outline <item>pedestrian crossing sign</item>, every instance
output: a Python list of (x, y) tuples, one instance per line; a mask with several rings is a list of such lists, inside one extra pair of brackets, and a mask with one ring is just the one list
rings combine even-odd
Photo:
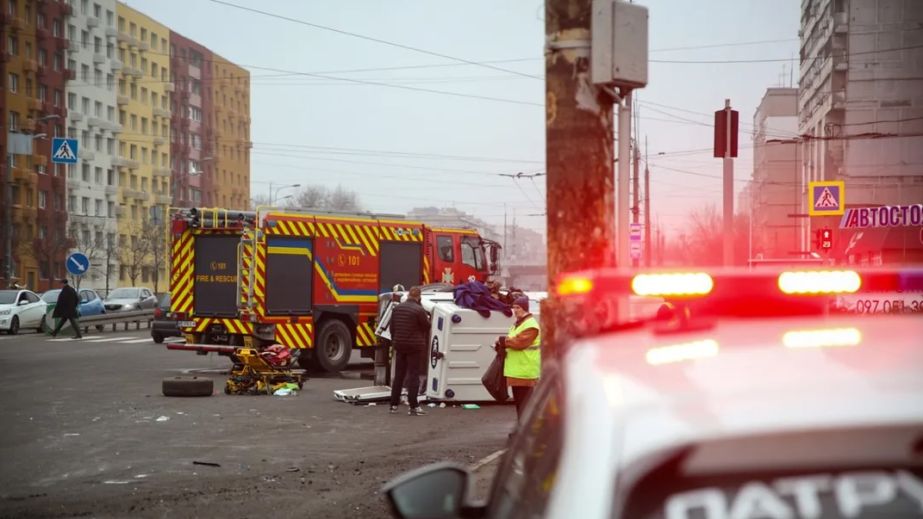
[(58, 164), (76, 164), (78, 157), (78, 143), (77, 139), (59, 138), (54, 138), (52, 145), (52, 162)]
[(808, 190), (808, 213), (812, 216), (826, 216), (843, 215), (845, 211), (845, 183), (842, 181), (814, 181), (809, 183)]

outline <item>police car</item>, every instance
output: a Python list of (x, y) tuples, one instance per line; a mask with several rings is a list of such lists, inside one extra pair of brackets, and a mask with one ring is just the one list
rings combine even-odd
[[(395, 516), (408, 518), (465, 517), (503, 517), (718, 519), (875, 518), (923, 517), (923, 315), (902, 304), (899, 312), (859, 315), (834, 304), (842, 294), (883, 293), (915, 294), (923, 300), (923, 270), (899, 272), (825, 271), (625, 274), (615, 271), (574, 274), (563, 278), (556, 293), (560, 310), (574, 313), (574, 337), (559, 360), (544, 359), (544, 372), (520, 428), (503, 457), (487, 503), (471, 503), (467, 496), (470, 475), (464, 467), (442, 462), (401, 476), (384, 487)], [(669, 300), (656, 320), (627, 323), (588, 310), (630, 293)]]

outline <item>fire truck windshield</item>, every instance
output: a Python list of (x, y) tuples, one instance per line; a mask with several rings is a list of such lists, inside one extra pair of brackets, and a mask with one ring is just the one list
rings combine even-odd
[(466, 237), (462, 239), (461, 247), (462, 263), (472, 267), (479, 271), (487, 271), (487, 264), (484, 250), (479, 239), (475, 238)]

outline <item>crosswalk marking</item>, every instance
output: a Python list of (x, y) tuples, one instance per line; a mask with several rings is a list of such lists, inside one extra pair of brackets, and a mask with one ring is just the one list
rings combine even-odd
[(148, 338), (129, 340), (124, 341), (121, 343), (128, 344), (137, 344), (149, 342), (152, 342), (152, 339), (148, 337)]
[[(48, 342), (58, 342), (73, 341), (78, 340), (73, 337), (65, 337), (61, 338), (56, 338), (48, 339)], [(85, 336), (80, 340), (94, 339), (98, 339), (103, 336)]]
[(88, 341), (85, 340), (84, 342), (101, 343), (108, 342), (123, 341), (133, 339), (133, 337), (129, 336), (123, 336), (121, 337), (113, 337), (109, 338), (92, 340)]

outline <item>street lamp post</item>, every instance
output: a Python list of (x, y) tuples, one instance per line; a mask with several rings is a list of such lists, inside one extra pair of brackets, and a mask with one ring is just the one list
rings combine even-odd
[[(301, 186), (299, 183), (287, 185), (282, 186), (274, 190), (273, 189), (273, 184), (274, 183), (270, 182), (269, 187), (270, 194), (269, 199), (269, 205), (272, 206), (275, 199), (275, 195), (279, 192), (285, 189), (290, 188), (297, 188)], [(292, 197), (290, 195), (285, 198)]]

